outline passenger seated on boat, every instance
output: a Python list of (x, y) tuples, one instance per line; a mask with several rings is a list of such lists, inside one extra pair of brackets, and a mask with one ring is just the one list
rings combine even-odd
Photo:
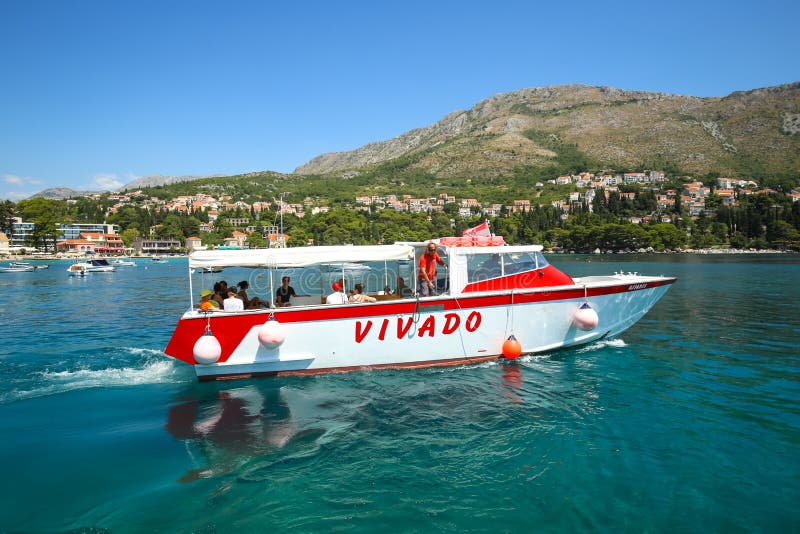
[(227, 296), (227, 283), (224, 279), (214, 284), (214, 294), (212, 298), (218, 303), (220, 308), (222, 308), (224, 301)]
[(239, 282), (238, 286), (239, 288), (238, 296), (242, 299), (245, 309), (257, 309), (263, 306), (259, 298), (259, 297), (248, 298), (247, 290), (249, 287), (249, 283), (243, 280)]
[(236, 286), (231, 286), (227, 291), (227, 297), (224, 301), (223, 307), (224, 311), (244, 311), (244, 304), (241, 298), (238, 297), (237, 290)]
[(398, 276), (397, 281), (397, 285), (394, 293), (398, 295), (403, 298), (413, 296), (413, 290), (405, 284), (404, 278)]
[(344, 292), (344, 284), (341, 280), (333, 283), (332, 285), (333, 293), (327, 296), (326, 300), (326, 304), (346, 304), (348, 301), (346, 294)]
[(201, 299), (199, 305), (200, 311), (212, 311), (219, 310), (219, 305), (216, 300), (213, 299), (214, 292), (208, 289), (203, 289), (200, 293)]
[(290, 305), (290, 301), (292, 297), (296, 296), (296, 293), (293, 287), (289, 284), (290, 280), (290, 276), (282, 276), (282, 284), (276, 291), (276, 303), (278, 307), (285, 307)]
[(350, 297), (349, 301), (355, 303), (372, 302), (376, 302), (377, 299), (368, 295), (364, 294), (363, 289), (363, 284), (358, 283), (354, 287), (354, 294)]

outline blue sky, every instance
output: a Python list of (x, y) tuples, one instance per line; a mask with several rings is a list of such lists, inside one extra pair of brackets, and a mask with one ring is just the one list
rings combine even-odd
[(272, 2), (0, 0), (0, 198), (18, 200), (48, 187), (67, 186), (79, 189), (112, 189), (141, 176), (233, 174), (262, 170), (289, 171), (324, 152), (349, 150), (434, 123), (453, 110), (466, 109), (495, 94), (530, 87), (575, 83), (700, 96), (716, 96), (800, 80), (800, 2), (792, 1), (570, 2), (503, 1), (485, 2)]

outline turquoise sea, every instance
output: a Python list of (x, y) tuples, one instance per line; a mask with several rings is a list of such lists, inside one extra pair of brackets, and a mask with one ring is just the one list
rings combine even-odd
[[(550, 256), (550, 261), (572, 275), (609, 274), (619, 270), (678, 276), (679, 280), (645, 318), (619, 338), (572, 350), (502, 362), (442, 369), (367, 372), (198, 384), (190, 367), (165, 358), (162, 351), (187, 301), (186, 259), (176, 259), (77, 279), (66, 276), (67, 262), (53, 262), (48, 270), (26, 273), (0, 273), (0, 290), (6, 297), (0, 317), (0, 532), (56, 532), (94, 530), (115, 532), (544, 532), (800, 532), (800, 255), (607, 255), (601, 256)], [(246, 275), (227, 271), (214, 276), (236, 282)]]

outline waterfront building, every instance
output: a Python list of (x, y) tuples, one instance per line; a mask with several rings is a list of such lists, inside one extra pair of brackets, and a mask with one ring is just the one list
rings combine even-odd
[(28, 244), (33, 242), (34, 223), (30, 222), (23, 222), (21, 218), (17, 217), (12, 217), (12, 232), (10, 238), (10, 247), (24, 247)]
[(79, 239), (68, 239), (57, 241), (55, 249), (59, 252), (76, 252), (80, 253), (91, 252), (106, 255), (120, 255), (124, 253), (124, 242), (118, 234), (110, 234), (98, 232), (81, 232)]
[(57, 252), (64, 253), (83, 254), (96, 252), (96, 243), (84, 238), (77, 239), (69, 239), (56, 242), (56, 248)]
[(137, 239), (134, 243), (134, 248), (138, 254), (142, 254), (146, 255), (151, 254), (162, 254), (176, 252), (181, 248), (181, 244), (179, 240), (175, 239), (157, 239), (149, 238), (145, 239)]
[(185, 239), (186, 247), (190, 253), (196, 250), (204, 250), (207, 248), (202, 245), (202, 242), (200, 238), (195, 236), (192, 236)]
[[(120, 234), (120, 226), (115, 224), (95, 223), (63, 223), (57, 225), (58, 233), (55, 240), (60, 241), (80, 239), (82, 233)], [(15, 247), (22, 247), (29, 246), (33, 241), (33, 234), (35, 223), (31, 222), (24, 222), (20, 217), (14, 217), (12, 226), (13, 230), (10, 239), (10, 246)]]
[(78, 239), (82, 233), (94, 233), (119, 235), (120, 229), (119, 225), (102, 223), (98, 224), (88, 223), (76, 223), (74, 224), (61, 224), (59, 227), (61, 234), (58, 239)]

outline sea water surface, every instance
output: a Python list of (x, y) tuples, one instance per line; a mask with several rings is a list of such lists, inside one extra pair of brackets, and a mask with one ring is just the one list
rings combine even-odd
[[(516, 532), (611, 531), (795, 532), (800, 530), (800, 262), (798, 255), (643, 256), (550, 256), (551, 263), (573, 275), (610, 274), (619, 270), (678, 276), (679, 280), (649, 314), (620, 337), (572, 350), (472, 366), (198, 383), (191, 368), (162, 355), (173, 327), (188, 302), (187, 260), (120, 268), (114, 273), (69, 279), (65, 262), (52, 262), (48, 270), (26, 273), (0, 273), (0, 289), (6, 297), (0, 317), (0, 531), (57, 532), (94, 528), (117, 532), (281, 532), (285, 531)], [(213, 276), (235, 282), (247, 276), (228, 269)]]

